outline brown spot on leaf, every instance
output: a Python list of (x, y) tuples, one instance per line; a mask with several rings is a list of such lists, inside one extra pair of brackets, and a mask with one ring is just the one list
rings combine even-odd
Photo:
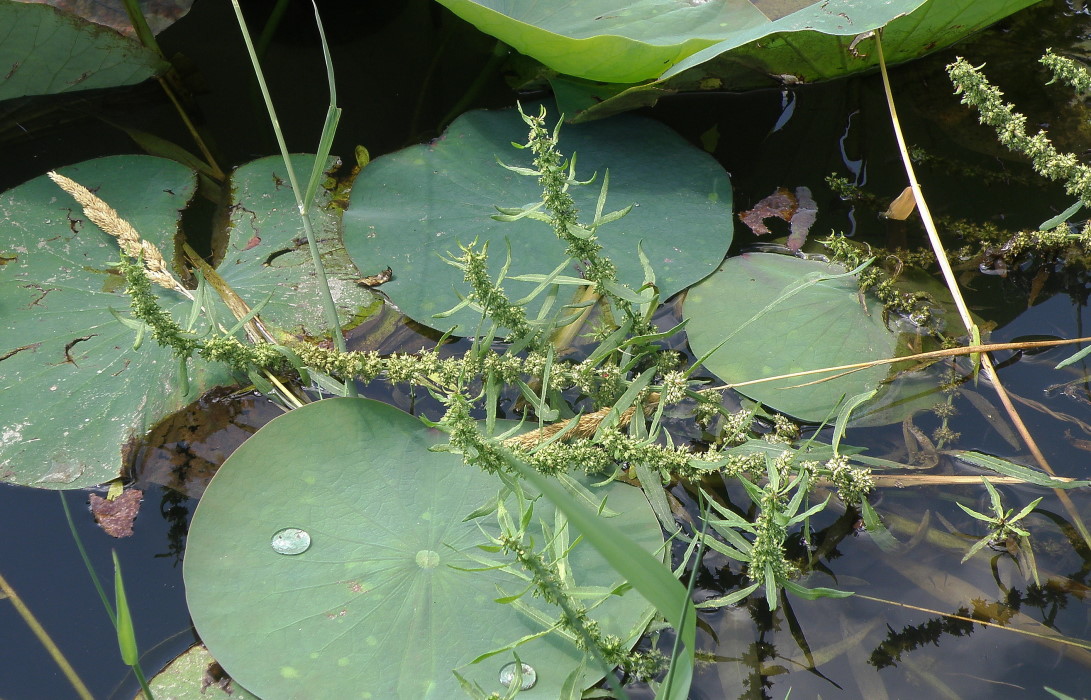
[(102, 529), (109, 535), (116, 538), (127, 537), (133, 534), (133, 522), (138, 514), (143, 493), (139, 490), (131, 489), (124, 492), (113, 501), (99, 497), (96, 493), (90, 496), (90, 505), (92, 513)]
[(40, 345), (40, 343), (34, 343), (28, 345), (22, 346), (9, 351), (0, 356), (0, 361), (5, 360), (13, 356), (19, 352), (26, 350), (32, 350), (38, 348)]
[(65, 345), (64, 356), (65, 354), (65, 361), (78, 367), (78, 365), (75, 361), (70, 352), (71, 350), (77, 343), (89, 340), (96, 336), (93, 334), (88, 336), (77, 338), (71, 341)]
[(34, 289), (42, 293), (28, 305), (28, 308), (39, 305), (39, 304), (47, 295), (50, 291), (57, 291), (57, 288), (44, 288), (40, 285), (31, 283), (32, 284), (21, 285), (22, 288), (30, 289)]

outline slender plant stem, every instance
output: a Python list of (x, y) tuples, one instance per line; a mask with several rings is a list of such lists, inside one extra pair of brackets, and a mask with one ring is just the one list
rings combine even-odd
[(290, 4), (290, 0), (277, 0), (277, 1), (263, 27), (256, 46), (256, 52), (259, 57), (265, 57), (276, 31), (279, 27), (288, 7)]
[[(920, 185), (916, 177), (901, 128), (893, 98), (882, 48), (881, 29), (874, 33), (885, 94), (897, 143), (916, 203), (926, 230), (938, 264), (967, 331), (976, 339), (976, 327), (960, 291)], [(1034, 459), (1045, 472), (1051, 475), (1055, 473), (1022, 420), (1001, 382), (989, 355), (981, 354), (980, 358), (982, 367), (995, 389), (1002, 404)], [(1058, 488), (1053, 490), (1073, 520), (1085, 543), (1091, 548), (1091, 535), (1068, 495)]]
[(84, 684), (73, 667), (69, 663), (47, 632), (16, 592), (8, 583), (4, 577), (0, 574), (0, 590), (8, 599), (59, 667), (78, 695), (84, 700), (94, 700), (93, 696)]
[(188, 132), (201, 152), (203, 157), (210, 168), (208, 175), (220, 183), (226, 179), (226, 175), (220, 166), (189, 116), (166, 77), (159, 76), (158, 80), (162, 88), (174, 106)]
[[(336, 307), (322, 261), (310, 219), (308, 202), (303, 201), (303, 195), (292, 166), (290, 156), (269, 90), (260, 66), (259, 60), (239, 4), (238, 0), (232, 0), (232, 5), (267, 109), (270, 122), (283, 158), (289, 181), (296, 199), (313, 264), (324, 311), (336, 349), (343, 353), (348, 351), (338, 317)], [(351, 382), (345, 382), (346, 394), (356, 395), (355, 385)]]
[[(831, 372), (842, 372), (860, 370), (882, 365), (903, 363), (918, 360), (938, 359), (966, 355), (972, 355), (1004, 350), (1022, 350), (1058, 346), (1083, 342), (1091, 342), (1091, 337), (1046, 341), (1037, 341), (984, 344), (938, 350), (891, 358), (807, 370), (705, 388), (701, 391), (725, 389), (733, 389), (738, 387)], [(820, 381), (836, 378), (830, 377)]]
[(112, 625), (116, 627), (117, 623), (116, 614), (113, 607), (110, 603), (106, 593), (100, 582), (76, 529), (69, 507), (62, 491), (58, 491), (69, 528), (86, 569), (110, 619)]
[[(167, 78), (158, 75), (158, 81), (175, 108), (187, 129), (197, 145), (211, 170), (208, 174), (219, 182), (223, 181), (226, 177), (178, 99)], [(141, 43), (147, 48), (157, 53), (162, 60), (169, 62), (159, 46), (145, 18), (137, 0), (124, 0), (125, 9), (135, 32)], [(167, 72), (174, 71), (173, 67)]]
[(583, 328), (588, 318), (602, 297), (594, 291), (593, 285), (579, 288), (575, 294), (571, 304), (575, 306), (586, 304), (576, 319), (555, 331), (550, 341), (554, 348), (555, 353), (559, 356), (569, 350), (576, 337)]
[[(887, 605), (900, 607), (946, 618), (977, 624), (983, 626), (1036, 638), (1049, 643), (1091, 650), (1091, 642), (1057, 634), (1046, 634), (1018, 628), (1011, 627), (1008, 622), (991, 622), (980, 619), (924, 607), (856, 593), (854, 597)], [(1044, 629), (1050, 629), (1044, 625)]]
[(144, 695), (147, 700), (154, 700), (155, 697), (146, 677), (139, 664), (131, 667), (136, 677)]
[(140, 42), (148, 49), (153, 51), (166, 61), (165, 56), (162, 51), (155, 38), (153, 33), (144, 16), (138, 0), (123, 0), (123, 4), (131, 24), (136, 35)]

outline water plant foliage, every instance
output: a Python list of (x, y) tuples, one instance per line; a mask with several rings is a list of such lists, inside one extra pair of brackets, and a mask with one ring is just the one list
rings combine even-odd
[[(625, 697), (621, 685), (643, 681), (663, 700), (687, 698), (700, 651), (694, 589), (702, 587), (700, 608), (746, 606), (763, 635), (784, 622), (800, 654), (778, 656), (829, 680), (817, 670), (878, 626), (877, 617), (820, 650), (795, 602), (853, 595), (828, 563), (865, 529), (877, 561), (905, 555), (928, 538), (965, 554), (966, 564), (989, 556), (996, 584), (1007, 602), (911, 557), (897, 570), (951, 609), (972, 600), (974, 620), (1010, 622), (1086, 662), (1088, 645), (1017, 609), (1062, 579), (1044, 568), (1040, 578), (1033, 548), (1046, 528), (1076, 551), (1091, 540), (1067, 491), (1088, 485), (977, 452), (949, 450), (956, 395), (988, 416), (991, 404), (965, 387), (983, 363), (996, 385), (980, 336), (989, 330), (966, 313), (969, 344), (919, 356), (911, 374), (901, 356), (928, 343), (963, 344), (938, 317), (951, 313), (916, 280), (915, 263), (835, 238), (803, 241), (818, 212), (808, 192), (794, 237), (780, 253), (744, 252), (724, 259), (732, 240), (732, 189), (728, 174), (709, 156), (657, 123), (631, 116), (564, 127), (547, 120), (545, 105), (462, 115), (438, 138), (349, 171), (327, 156), (339, 114), (325, 48), (331, 96), (319, 154), (257, 160), (237, 168), (222, 193), (211, 256), (203, 260), (185, 241), (182, 214), (197, 195), (193, 168), (150, 156), (103, 157), (41, 176), (0, 195), (0, 212), (11, 233), (0, 243), (0, 480), (51, 489), (83, 488), (121, 477), (139, 441), (158, 421), (211, 388), (253, 386), (286, 412), (247, 439), (211, 479), (189, 526), (184, 565), (187, 606), (202, 641), (247, 698), (515, 696), (504, 669), (525, 663), (521, 698)], [(1030, 3), (831, 0), (824, 3), (727, 0), (672, 5), (640, 0), (620, 10), (598, 1), (543, 6), (502, 0), (444, 0), (444, 4), (561, 73), (547, 76), (581, 120), (646, 103), (676, 89), (792, 85), (871, 68), (877, 59), (862, 49), (868, 30), (883, 27), (891, 60), (909, 60)], [(903, 472), (947, 457), (1003, 475), (997, 482), (1056, 488), (1065, 512), (1046, 514), (985, 478), (992, 512), (954, 502), (986, 534), (950, 534), (917, 523), (884, 502), (889, 532), (867, 498), (876, 485), (922, 476)], [(445, 335), (435, 347), (410, 352), (347, 351), (340, 333), (388, 306)], [(724, 641), (716, 648), (724, 689), (753, 689), (784, 670), (766, 639)], [(1020, 136), (1022, 119), (967, 64), (954, 64), (965, 98), (1002, 131)], [(874, 423), (902, 420), (906, 465), (845, 442), (852, 414)], [(1088, 202), (1075, 157), (1053, 151), (1044, 134), (1014, 140)], [(771, 376), (861, 361), (874, 366), (815, 382), (815, 376), (764, 381)], [(355, 395), (384, 381), (417, 415)], [(892, 631), (879, 668), (899, 662), (909, 633)], [(121, 658), (136, 668), (136, 632), (122, 625)], [(929, 437), (912, 418), (926, 406), (938, 424)], [(1091, 88), (1079, 66), (1064, 64), (1066, 81)], [(305, 197), (287, 171), (312, 172)], [(740, 409), (720, 381), (751, 400)], [(703, 617), (714, 636), (731, 628)], [(663, 299), (679, 300), (669, 325)], [(672, 627), (670, 654), (657, 632)]]
[[(430, 449), (447, 442), (447, 436), (392, 406), (363, 398), (323, 400), (293, 411), (262, 428), (224, 463), (203, 497), (189, 535), (185, 565), (187, 599), (199, 634), (237, 681), (261, 697), (304, 697), (318, 687), (323, 695), (390, 697), (459, 697), (462, 691), (451, 670), (490, 691), (507, 692), (498, 682), (499, 670), (514, 659), (510, 651), (473, 662), (481, 655), (539, 634), (514, 650), (536, 670), (536, 685), (519, 697), (554, 699), (574, 671), (580, 687), (589, 687), (603, 675), (593, 666), (583, 666), (583, 653), (560, 632), (549, 633), (556, 613), (543, 600), (525, 593), (532, 581), (494, 556), (491, 535), (498, 533), (496, 502), (515, 498), (492, 476), (462, 463), (460, 456)], [(535, 544), (563, 553), (570, 586), (589, 609), (602, 634), (616, 635), (629, 646), (636, 642), (651, 613), (651, 606), (618, 575), (556, 512), (548, 500), (535, 501), (528, 532)], [(609, 521), (651, 553), (660, 552), (663, 542), (659, 524), (639, 489), (617, 482), (594, 493)], [(309, 548), (301, 555), (278, 554), (270, 544), (275, 533), (288, 527), (302, 529), (310, 536)], [(479, 518), (466, 516), (492, 503)]]
[[(0, 400), (5, 407), (0, 449), (0, 479), (42, 488), (71, 489), (96, 485), (120, 476), (127, 450), (161, 419), (189, 403), (214, 385), (235, 383), (231, 375), (219, 366), (198, 362), (189, 366), (189, 387), (177, 383), (179, 367), (171, 351), (149, 339), (134, 350), (138, 330), (119, 319), (128, 316), (129, 300), (122, 277), (113, 265), (119, 258), (117, 242), (85, 218), (77, 205), (44, 176), (0, 195), (0, 209), (7, 226), (0, 253), (0, 296), (3, 300)], [(118, 211), (147, 234), (169, 260), (173, 258), (179, 212), (195, 191), (196, 181), (193, 172), (171, 161), (146, 157), (116, 156), (87, 162), (63, 170), (111, 200)], [(180, 294), (155, 287), (164, 308), (185, 320), (191, 303)]]
[(878, 57), (853, 50), (855, 36), (883, 27), (888, 63), (911, 60), (944, 47), (1031, 4), (1037, 0), (896, 0), (881, 3), (852, 0), (773, 2), (765, 0), (730, 0), (726, 2), (664, 2), (648, 0), (627, 3), (622, 7), (606, 0), (550, 3), (528, 3), (517, 0), (439, 0), (457, 14), (559, 74), (549, 78), (569, 118), (587, 119), (647, 105), (680, 90), (719, 89), (739, 90), (818, 81), (875, 69)]
[[(118, 259), (117, 241), (87, 220), (76, 204), (43, 175), (0, 196), (0, 206), (9, 229), (0, 251), (0, 291), (5, 301), (0, 397), (9, 408), (0, 445), (1, 479), (21, 484), (60, 489), (84, 488), (117, 478), (125, 467), (130, 447), (160, 421), (216, 385), (232, 385), (239, 379), (221, 365), (190, 359), (186, 366), (189, 387), (179, 381), (179, 364), (173, 352), (150, 339), (134, 347), (147, 329), (130, 315), (126, 284), (115, 264)], [(217, 280), (208, 283), (194, 301), (175, 291), (152, 287), (166, 309), (197, 337), (210, 332), (210, 320), (233, 327), (236, 319), (212, 287), (228, 290), (228, 299), (239, 298), (246, 309), (259, 308), (266, 328), (280, 339), (323, 336), (324, 332), (313, 273), (298, 237), (298, 218), (280, 159), (263, 159), (236, 170), (230, 206), (233, 212)], [(67, 167), (61, 171), (109, 198), (121, 215), (160, 248), (167, 262), (181, 259), (174, 245), (182, 213), (196, 190), (195, 172), (175, 162), (147, 156), (115, 156)], [(360, 275), (344, 253), (340, 232), (340, 210), (328, 206), (329, 192), (323, 192), (315, 219), (343, 323), (360, 320), (379, 307), (373, 292), (352, 282)], [(192, 316), (194, 306), (204, 306), (205, 316)], [(300, 157), (298, 165), (308, 167), (314, 158)]]
[(136, 84), (165, 71), (169, 66), (159, 54), (132, 38), (94, 24), (46, 4), (0, 0), (0, 62), (6, 74), (0, 84), (0, 100), (33, 95), (44, 95)]
[[(873, 299), (860, 294), (857, 281), (842, 268), (832, 268), (828, 263), (769, 253), (750, 253), (729, 258), (718, 271), (688, 291), (684, 307), (687, 336), (695, 355), (711, 354), (704, 363), (708, 370), (726, 382), (739, 382), (812, 369), (893, 357), (898, 336), (886, 326), (881, 306)], [(880, 366), (813, 384), (814, 376), (786, 379), (740, 388), (741, 392), (767, 406), (805, 421), (821, 422), (829, 418), (845, 398), (879, 389), (882, 381), (891, 373), (888, 367)]]
[[(458, 117), (439, 139), (376, 159), (359, 175), (344, 220), (347, 250), (358, 266), (371, 272), (391, 268), (394, 277), (382, 287), (402, 312), (418, 322), (445, 332), (457, 326), (459, 335), (473, 335), (481, 317), (471, 309), (436, 317), (456, 305), (464, 291), (463, 272), (443, 260), (459, 251), (459, 245), (488, 245), (490, 272), (494, 278), (507, 266), (504, 289), (513, 301), (536, 289), (540, 281), (511, 279), (528, 273), (548, 274), (539, 261), (564, 261), (565, 244), (550, 233), (548, 224), (527, 216), (515, 221), (496, 220), (499, 208), (517, 208), (538, 201), (542, 189), (536, 179), (497, 166), (498, 160), (514, 167), (529, 168), (532, 155), (510, 147), (525, 140), (525, 127), (512, 111), (476, 111)], [(592, 213), (608, 176), (606, 212), (633, 207), (626, 216), (596, 231), (603, 253), (615, 263), (619, 281), (635, 289), (643, 284), (646, 273), (637, 250), (639, 246), (654, 271), (660, 297), (664, 299), (710, 274), (732, 241), (731, 186), (726, 172), (712, 157), (691, 146), (670, 129), (646, 119), (629, 116), (601, 125), (564, 126), (559, 134), (578, 171), (577, 179), (596, 178), (590, 186), (570, 188), (579, 211)], [(579, 261), (574, 260), (560, 274), (579, 276)], [(541, 299), (527, 306), (527, 314), (534, 318)], [(527, 104), (524, 109), (533, 114), (539, 105)]]

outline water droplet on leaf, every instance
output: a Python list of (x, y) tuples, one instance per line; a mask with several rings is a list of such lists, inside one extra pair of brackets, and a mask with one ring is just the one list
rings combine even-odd
[(273, 536), (271, 541), (271, 545), (274, 551), (280, 554), (289, 555), (297, 555), (306, 551), (311, 546), (311, 537), (306, 531), (298, 528), (285, 528), (276, 532)]
[[(520, 690), (530, 690), (536, 683), (537, 678), (535, 669), (527, 663), (521, 663), (521, 677)], [(516, 674), (516, 662), (511, 662), (500, 669), (499, 676), (499, 682), (505, 687), (510, 687), (515, 682)]]

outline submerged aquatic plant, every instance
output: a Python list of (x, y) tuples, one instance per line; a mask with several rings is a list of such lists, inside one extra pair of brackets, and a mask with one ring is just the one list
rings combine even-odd
[[(661, 343), (679, 328), (661, 332), (650, 321), (659, 300), (653, 268), (637, 248), (646, 272), (643, 286), (619, 283), (616, 265), (597, 240), (598, 229), (623, 217), (630, 208), (604, 213), (610, 174), (605, 173), (593, 216), (582, 224), (570, 190), (591, 183), (576, 179), (576, 157), (565, 158), (558, 149), (559, 126), (548, 130), (544, 108), (535, 116), (520, 112), (530, 131), (525, 146), (534, 155), (533, 168), (504, 167), (539, 181), (541, 200), (519, 208), (498, 208), (500, 220), (540, 220), (565, 244), (564, 259), (550, 273), (518, 276), (537, 285), (529, 296), (512, 300), (505, 291), (511, 254), (498, 275), (489, 273), (489, 246), (473, 242), (448, 255), (447, 262), (461, 270), (468, 288), (459, 306), (471, 308), (482, 316), (473, 347), (461, 357), (441, 357), (438, 349), (414, 354), (352, 353), (301, 339), (287, 347), (260, 335), (242, 338), (241, 329), (261, 315), (261, 306), (238, 313), (230, 329), (220, 324), (198, 288), (189, 323), (179, 324), (152, 291), (152, 283), (163, 283), (148, 251), (124, 257), (120, 265), (132, 299), (132, 317), (121, 320), (139, 335), (147, 330), (185, 362), (192, 357), (219, 362), (245, 374), (263, 391), (279, 390), (290, 404), (317, 395), (312, 379), (324, 389), (348, 393), (354, 382), (380, 380), (428, 390), (446, 410), (434, 425), (447, 433), (431, 450), (456, 453), (502, 487), (493, 504), (501, 531), (490, 539), (494, 550), (509, 557), (495, 568), (521, 566), (529, 592), (557, 607), (556, 617), (542, 625), (542, 633), (559, 630), (608, 671), (615, 666), (637, 677), (653, 677), (664, 665), (657, 652), (635, 653), (621, 636), (601, 633), (583, 591), (569, 585), (569, 554), (578, 544), (566, 541), (567, 522), (560, 515), (536, 542), (528, 533), (536, 510), (531, 499), (518, 497), (511, 513), (503, 503), (525, 481), (536, 484), (573, 522), (580, 520), (578, 498), (607, 515), (611, 504), (592, 500), (597, 491), (572, 485), (572, 471), (641, 483), (662, 524), (677, 528), (663, 485), (680, 484), (698, 492), (714, 479), (740, 484), (754, 504), (748, 517), (712, 500), (717, 517), (703, 516), (714, 532), (679, 531), (677, 536), (693, 540), (686, 559), (706, 546), (744, 563), (750, 584), (704, 606), (735, 604), (761, 588), (769, 611), (784, 605), (784, 591), (806, 598), (848, 595), (842, 591), (805, 587), (796, 581), (814, 562), (791, 556), (790, 542), (797, 537), (809, 548), (813, 534), (810, 521), (832, 501), (829, 496), (813, 502), (814, 489), (833, 484), (846, 506), (861, 505), (870, 528), (880, 527), (865, 499), (873, 484), (869, 469), (852, 460), (853, 449), (837, 447), (854, 409), (879, 390), (836, 401), (834, 446), (799, 441), (800, 429), (781, 413), (773, 414), (766, 434), (753, 423), (761, 408), (729, 412), (722, 404), (723, 389), (694, 378), (696, 368)], [(583, 513), (582, 534), (628, 581), (609, 596), (634, 585), (676, 629), (687, 649), (677, 654), (668, 679), (681, 679), (693, 669), (694, 646), (692, 605), (669, 570), (618, 532), (598, 533), (610, 520)], [(929, 300), (923, 293), (901, 292), (893, 285), (898, 271), (886, 279), (862, 269), (861, 279), (894, 310), (928, 326)], [(1018, 523), (1038, 501), (1016, 515), (1003, 509), (989, 483), (995, 514), (968, 513), (989, 523), (995, 536), (1025, 537)], [(506, 406), (539, 427), (523, 434), (499, 433), (500, 399), (515, 396)], [(701, 444), (683, 443), (670, 433), (671, 420), (693, 421), (708, 429)], [(808, 286), (857, 273), (868, 260), (858, 256), (850, 265), (854, 273), (808, 273)], [(936, 411), (943, 421), (937, 450), (954, 435), (945, 422), (953, 410), (949, 398)], [(573, 359), (572, 339), (583, 331), (592, 342), (585, 359)], [(412, 560), (419, 570), (435, 568), (439, 554), (421, 549)], [(567, 285), (579, 290), (569, 304), (560, 303), (557, 291)], [(537, 296), (549, 297), (537, 316), (525, 311)], [(366, 581), (336, 581), (353, 593), (363, 592)], [(575, 495), (567, 494), (542, 475), (559, 478)], [(196, 333), (195, 318), (207, 315), (207, 330)], [(497, 351), (491, 341), (503, 333), (507, 345)], [(300, 209), (310, 206), (314, 177)], [(952, 375), (945, 380), (952, 388), (964, 378)], [(515, 594), (500, 601), (511, 605), (521, 598)], [(525, 642), (521, 638), (503, 650), (515, 650)], [(521, 672), (508, 693), (515, 696)], [(329, 614), (332, 623), (345, 612)]]
[(989, 495), (992, 511), (989, 515), (971, 509), (961, 503), (956, 503), (962, 510), (972, 517), (985, 523), (989, 531), (986, 535), (973, 544), (962, 559), (963, 564), (985, 546), (999, 546), (1007, 550), (1015, 549), (1025, 555), (1029, 564), (1035, 583), (1040, 585), (1038, 573), (1030, 540), (1030, 532), (1017, 524), (1033, 512), (1041, 501), (1042, 497), (1035, 499), (1013, 516), (1014, 509), (1004, 509), (1000, 495), (988, 479), (982, 478), (983, 482)]

